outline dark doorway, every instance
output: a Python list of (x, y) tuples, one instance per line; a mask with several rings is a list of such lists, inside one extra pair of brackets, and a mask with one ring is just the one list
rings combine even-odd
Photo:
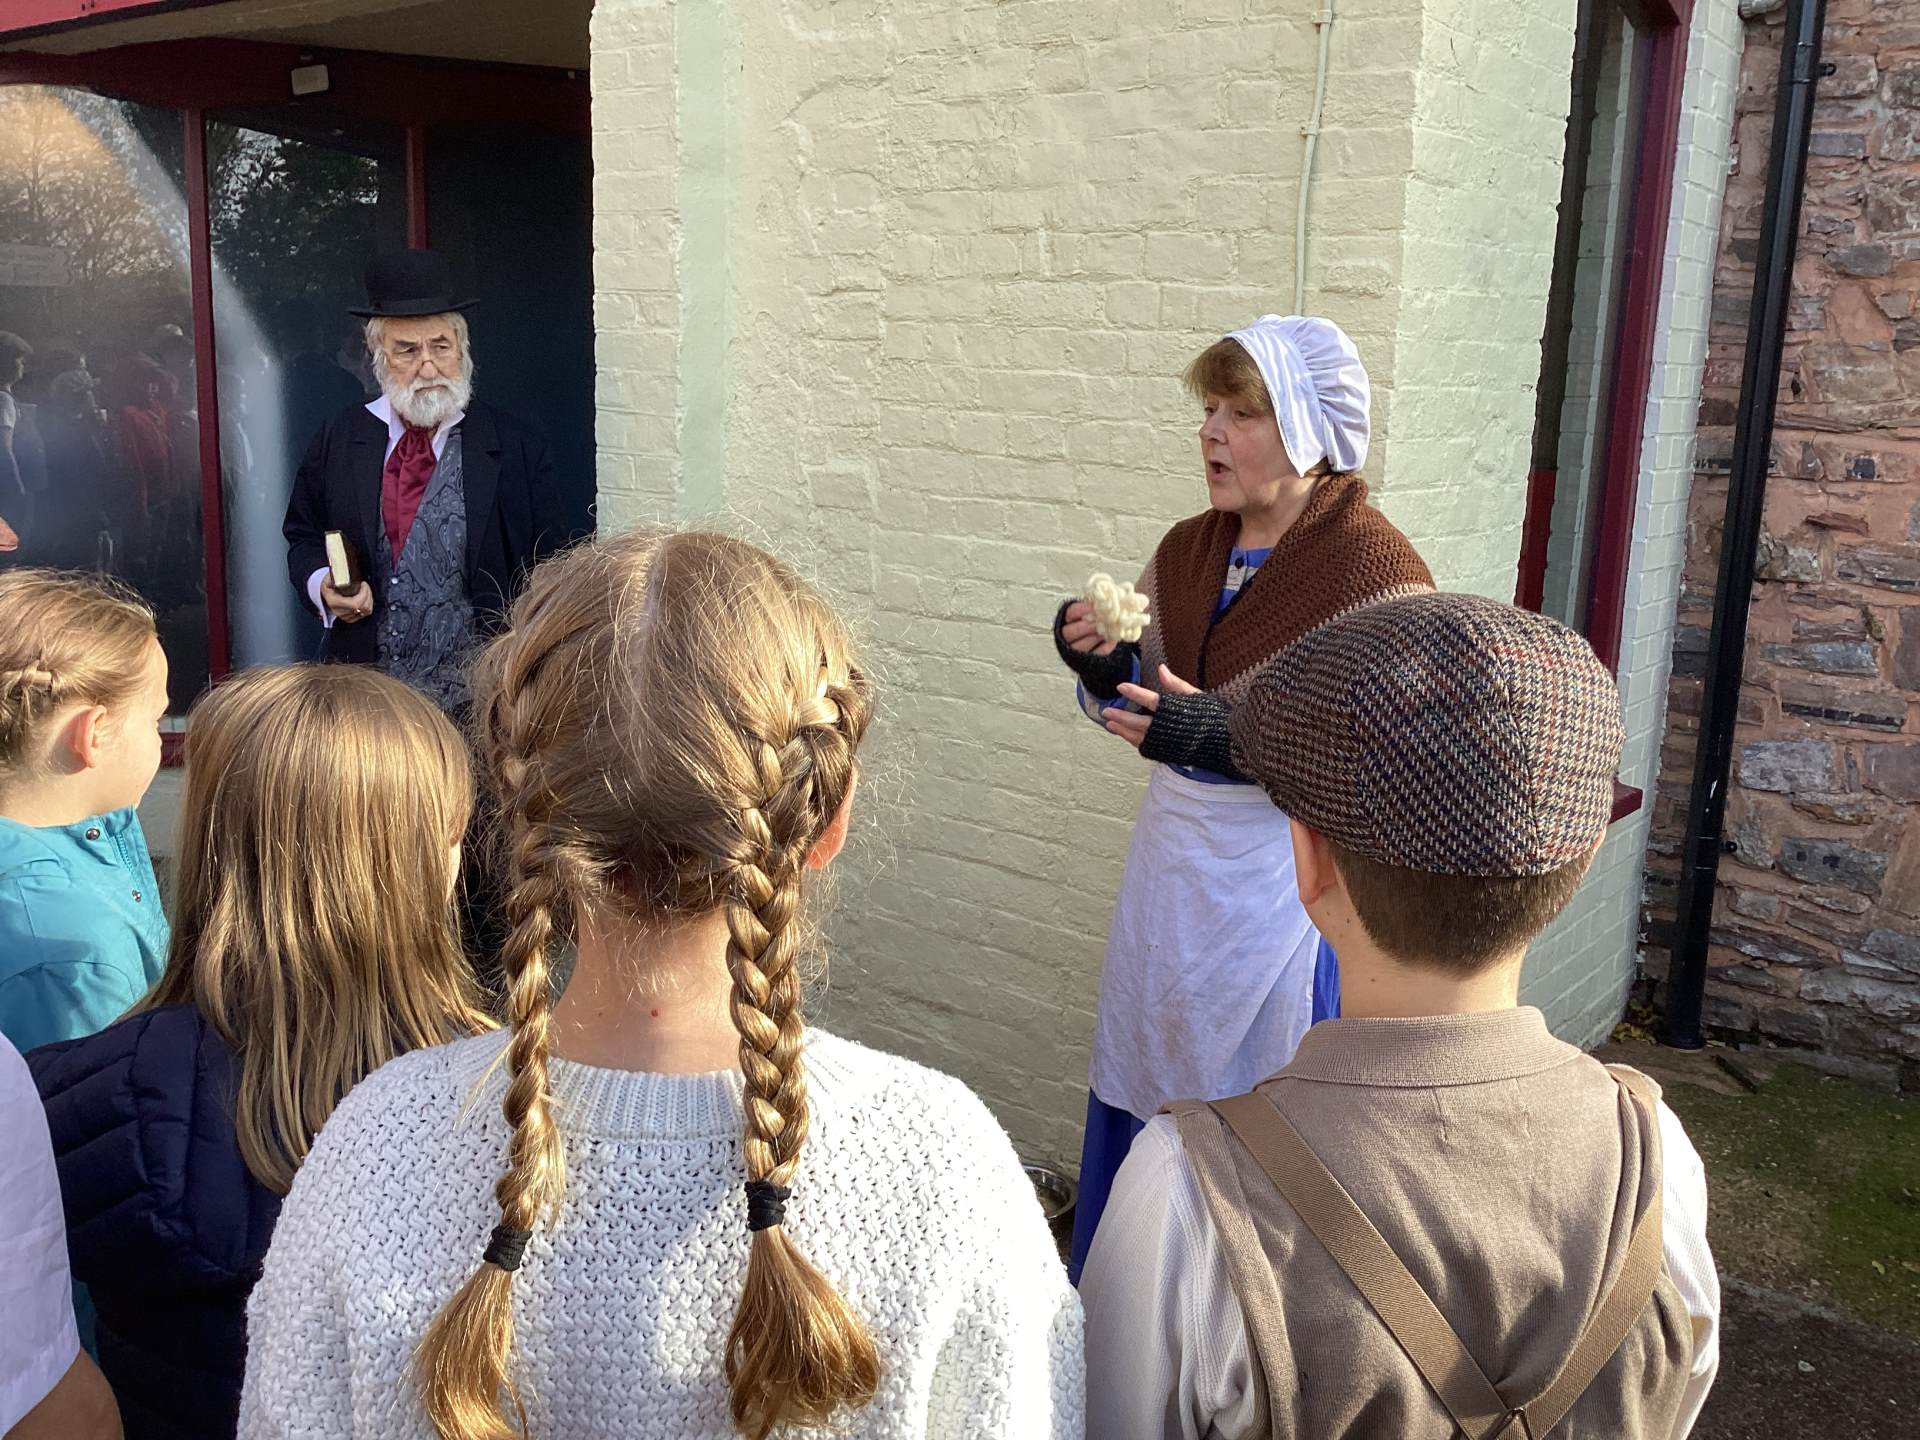
[(590, 529), (594, 492), (594, 379), (590, 215), (591, 167), (589, 147), (577, 137), (492, 124), (437, 127), (427, 137), (427, 224), (434, 245), (452, 256), (458, 273), (481, 303), (473, 313), (479, 388), (497, 403), (541, 424), (572, 503), (574, 528)]
[(30, 540), (0, 563), (60, 563), (112, 570), (156, 602), (179, 680), (175, 711), (233, 667), (310, 657), (318, 631), (287, 580), (279, 523), (295, 466), (323, 418), (374, 393), (357, 327), (345, 309), (359, 297), (363, 263), (377, 249), (425, 242), (447, 254), (480, 303), (472, 313), (477, 392), (547, 432), (572, 509), (585, 526), (594, 495), (590, 136), (584, 72), (207, 38), (66, 54), (0, 54), (0, 105), (39, 117), (67, 168), (68, 201), (105, 195), (127, 216), (127, 244), (98, 246), (79, 220), (61, 229), (47, 199), (0, 178), (0, 330), (18, 332), (45, 360), (27, 365), (35, 418), (58, 430), (55, 390), (89, 443), (57, 451), (55, 465), (91, 467), (69, 490), (89, 503), (68, 525), (50, 501)]

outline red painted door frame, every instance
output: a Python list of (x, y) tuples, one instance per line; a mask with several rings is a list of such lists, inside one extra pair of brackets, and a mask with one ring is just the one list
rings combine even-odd
[(220, 448), (219, 402), (215, 336), (205, 115), (203, 111), (191, 106), (183, 112), (191, 308), (198, 412), (204, 574), (207, 600), (210, 678), (216, 682), (231, 672), (231, 651), (227, 603), (224, 500)]
[[(1693, 0), (1644, 0), (1633, 8), (1635, 20), (1651, 33), (1650, 70), (1636, 164), (1635, 186), (1603, 434), (1600, 516), (1590, 577), (1586, 634), (1597, 655), (1612, 669), (1619, 665), (1634, 518), (1661, 296)], [(1542, 601), (1554, 489), (1550, 476), (1532, 474), (1530, 479), (1516, 602), (1537, 609)]]
[(1645, 423), (1650, 396), (1688, 50), (1692, 0), (1650, 0), (1645, 9), (1654, 34), (1646, 122), (1641, 138), (1631, 234), (1608, 406), (1604, 486), (1589, 597), (1587, 635), (1596, 652), (1611, 668), (1619, 665), (1634, 518), (1636, 513)]
[(405, 175), (407, 206), (407, 242), (410, 247), (425, 248), (429, 247), (426, 127), (418, 122), (407, 126), (405, 132)]
[[(1632, 539), (1661, 296), (1693, 0), (1625, 0), (1635, 20), (1650, 33), (1649, 75), (1636, 169), (1602, 440), (1600, 514), (1587, 598), (1586, 635), (1597, 656), (1616, 673), (1619, 667)], [(1535, 611), (1542, 607), (1557, 476), (1553, 468), (1530, 469), (1515, 603)], [(1616, 779), (1612, 821), (1639, 810), (1643, 792)]]
[[(428, 130), (436, 124), (490, 120), (581, 134), (590, 133), (585, 77), (538, 67), (482, 64), (207, 38), (131, 46), (75, 55), (0, 52), (0, 83), (70, 86), (177, 110), (183, 122), (192, 333), (195, 350), (205, 580), (208, 610), (210, 676), (216, 682), (231, 672), (219, 411), (205, 121), (209, 109), (291, 103), (290, 71), (297, 66), (326, 64), (330, 82), (324, 104), (404, 130), (408, 244), (428, 244)], [(19, 7), (0, 22), (0, 36), (72, 21), (76, 13), (189, 7), (178, 4), (145, 7), (137, 0), (15, 0)]]

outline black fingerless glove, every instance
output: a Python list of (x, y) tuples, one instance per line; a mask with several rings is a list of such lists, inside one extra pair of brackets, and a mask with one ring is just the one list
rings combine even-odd
[(1162, 694), (1139, 750), (1143, 758), (1211, 772), (1245, 782), (1248, 778), (1233, 763), (1228, 722), (1231, 706), (1210, 692), (1192, 694)]
[(1068, 600), (1061, 603), (1053, 625), (1053, 638), (1062, 661), (1077, 674), (1088, 693), (1102, 700), (1113, 700), (1119, 697), (1119, 685), (1133, 681), (1139, 650), (1138, 643), (1123, 643), (1104, 656), (1076, 650), (1065, 641), (1063, 633), (1066, 611), (1074, 601)]

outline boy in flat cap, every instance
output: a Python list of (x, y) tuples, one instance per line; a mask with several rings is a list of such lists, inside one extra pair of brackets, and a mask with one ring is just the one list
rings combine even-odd
[(1682, 1437), (1691, 1429), (1717, 1368), (1718, 1284), (1706, 1241), (1704, 1168), (1678, 1121), (1638, 1072), (1606, 1067), (1550, 1034), (1539, 1011), (1517, 1003), (1526, 948), (1569, 902), (1604, 835), (1623, 734), (1616, 688), (1583, 639), (1555, 621), (1475, 596), (1427, 594), (1365, 606), (1311, 631), (1262, 674), (1230, 716), (1233, 760), (1290, 817), (1300, 899), (1342, 959), (1344, 1016), (1310, 1029), (1292, 1062), (1248, 1095), (1210, 1104), (1181, 1102), (1151, 1121), (1122, 1167), (1083, 1277), (1089, 1364), (1089, 1433), (1105, 1440), (1277, 1437)]

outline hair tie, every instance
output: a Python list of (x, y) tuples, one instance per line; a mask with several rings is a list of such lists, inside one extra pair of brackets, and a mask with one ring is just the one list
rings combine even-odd
[(492, 1264), (505, 1271), (512, 1272), (520, 1267), (532, 1235), (531, 1230), (513, 1229), (503, 1224), (493, 1228), (490, 1241), (483, 1256), (483, 1262)]
[(744, 1182), (748, 1205), (748, 1230), (754, 1232), (782, 1225), (785, 1217), (785, 1204), (791, 1193), (789, 1187), (763, 1179)]

